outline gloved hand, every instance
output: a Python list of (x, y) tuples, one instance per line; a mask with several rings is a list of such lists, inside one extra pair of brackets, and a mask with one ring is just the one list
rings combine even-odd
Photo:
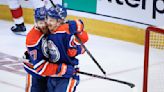
[(77, 71), (78, 70), (80, 69), (76, 68), (75, 68), (71, 65), (67, 65), (63, 63), (59, 65), (57, 72), (57, 76), (62, 77), (69, 78), (74, 76), (72, 75), (75, 75)]
[(76, 20), (72, 20), (68, 21), (70, 33), (74, 35), (75, 34), (80, 34), (84, 29), (84, 25), (82, 21), (83, 20), (77, 19)]
[(28, 59), (28, 61), (30, 57), (27, 51), (25, 51), (23, 57), (23, 59)]

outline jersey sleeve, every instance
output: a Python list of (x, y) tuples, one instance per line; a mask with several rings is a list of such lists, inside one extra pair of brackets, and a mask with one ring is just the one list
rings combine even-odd
[[(27, 50), (29, 57), (30, 64), (27, 64), (31, 66), (32, 64), (33, 68), (33, 70), (31, 67), (27, 67), (26, 63), (24, 63), (25, 70), (31, 74), (40, 75), (42, 76), (44, 72), (41, 68), (44, 68), (45, 70), (45, 64), (47, 67), (47, 64), (45, 60), (45, 57), (42, 50), (42, 41), (44, 37), (44, 34), (39, 31), (34, 27), (33, 27), (27, 35), (26, 38), (26, 44)], [(37, 71), (34, 71), (35, 70)]]
[(34, 76), (44, 76), (42, 77), (47, 76), (53, 76), (57, 74), (58, 66), (59, 65), (55, 64), (45, 61), (40, 65), (37, 67), (35, 67), (32, 63), (28, 61), (24, 61), (23, 64), (24, 62), (24, 67), (26, 71)]
[(58, 64), (47, 62), (45, 62), (40, 66), (36, 68), (28, 61), (24, 61), (23, 64), (24, 62), (24, 66), (25, 70), (33, 76), (38, 77), (43, 77), (47, 76), (52, 77), (63, 77), (67, 78), (71, 77), (74, 73), (74, 71), (75, 71), (73, 66), (69, 65), (64, 64), (66, 63)]
[(71, 35), (72, 35), (69, 40), (67, 53), (70, 57), (75, 57), (76, 55), (83, 54), (85, 51), (83, 47), (82, 48), (81, 44), (76, 37), (77, 37), (81, 40), (82, 44), (86, 43), (88, 40), (88, 35), (86, 31), (84, 31), (84, 25), (82, 21), (82, 20), (77, 19), (75, 20), (70, 20), (66, 22), (69, 24), (69, 30)]
[(43, 59), (44, 59), (44, 55), (43, 55), (41, 47), (42, 41), (44, 34), (43, 34), (38, 30), (34, 27), (33, 27), (27, 35), (26, 39), (26, 43), (27, 51), (29, 55), (29, 58), (32, 64), (35, 65), (41, 64)]
[[(78, 56), (76, 55), (82, 54), (86, 51), (85, 50), (78, 41), (76, 37), (74, 37), (76, 36), (71, 34), (67, 36), (68, 41), (67, 39), (68, 42), (67, 46), (68, 46), (67, 54), (71, 57)], [(84, 31), (79, 34), (77, 34), (77, 36), (82, 42), (82, 44), (86, 43), (88, 40), (88, 35), (86, 31)]]

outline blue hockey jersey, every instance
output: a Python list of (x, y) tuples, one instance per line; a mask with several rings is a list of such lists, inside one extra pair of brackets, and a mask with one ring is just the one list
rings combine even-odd
[[(32, 29), (28, 34), (26, 38), (26, 44), (28, 51), (28, 52), (30, 55), (30, 60), (24, 62), (24, 67), (27, 72), (35, 76), (50, 76), (52, 77), (57, 76), (61, 76), (67, 71), (67, 67), (78, 65), (78, 59), (75, 58), (76, 55), (84, 53), (85, 50), (84, 50), (78, 42), (74, 35), (70, 33), (70, 29), (69, 24), (64, 24), (60, 26), (57, 29), (52, 31), (51, 34), (48, 35), (48, 38), (44, 36), (44, 34), (39, 31), (35, 28)], [(82, 41), (84, 44), (88, 39), (88, 34), (84, 31), (77, 35)], [(49, 58), (49, 60), (48, 62), (44, 59), (45, 57)], [(47, 41), (49, 42), (46, 42)], [(59, 71), (60, 70), (62, 71)]]
[(29, 60), (24, 61), (23, 64), (24, 62), (24, 67), (26, 71), (34, 76), (39, 77), (45, 76), (49, 76), (53, 75), (54, 76), (57, 72), (58, 68), (58, 64), (54, 64), (46, 61), (45, 58), (47, 55), (46, 50), (47, 52), (46, 48), (47, 44), (46, 36), (36, 28), (34, 26), (27, 35), (26, 40), (26, 45), (29, 55)]
[[(74, 34), (71, 34), (69, 28), (69, 24), (64, 24), (60, 26), (57, 29), (52, 31), (51, 34), (48, 35), (48, 48), (50, 61), (52, 61), (54, 63), (65, 63), (69, 65), (78, 65), (78, 59), (75, 58), (75, 56), (83, 53), (84, 51), (84, 50), (78, 42), (75, 37)], [(82, 33), (77, 36), (82, 40), (83, 40), (84, 43), (88, 40), (88, 36), (86, 32), (84, 30)], [(84, 39), (86, 40), (84, 42), (83, 38)]]

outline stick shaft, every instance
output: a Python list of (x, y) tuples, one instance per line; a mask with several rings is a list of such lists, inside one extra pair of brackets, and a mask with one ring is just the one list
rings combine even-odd
[(49, 0), (54, 7), (56, 7), (56, 5), (54, 4), (52, 0)]
[(77, 72), (80, 74), (81, 74), (89, 76), (98, 78), (107, 80), (112, 81), (123, 84), (130, 86), (132, 88), (136, 86), (132, 83), (127, 82), (116, 79), (111, 78), (98, 75), (84, 72), (80, 71)]
[(76, 38), (81, 45), (85, 50), (90, 57), (98, 67), (105, 76), (106, 74), (106, 73), (103, 68), (102, 68), (98, 62), (93, 56), (91, 53), (82, 42), (79, 37), (75, 35)]

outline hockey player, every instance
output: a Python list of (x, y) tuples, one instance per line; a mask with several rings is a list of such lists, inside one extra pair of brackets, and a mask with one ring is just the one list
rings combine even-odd
[[(77, 71), (75, 67), (77, 64), (78, 66), (78, 60), (74, 57), (79, 54), (84, 53), (84, 50), (79, 44), (76, 40), (73, 35), (75, 34), (85, 43), (88, 39), (87, 33), (84, 31), (83, 30), (83, 25), (81, 20), (72, 21), (68, 21), (68, 23), (63, 23), (64, 20), (67, 15), (66, 9), (64, 8), (60, 5), (56, 5), (56, 8), (51, 7), (48, 11), (47, 13), (48, 15), (47, 23), (49, 28), (51, 32), (48, 37), (48, 51), (45, 50), (44, 47), (42, 47), (44, 54), (47, 58), (49, 58), (48, 62), (42, 61), (43, 62), (39, 64), (41, 65), (35, 64), (31, 64), (28, 62), (24, 62), (25, 70), (34, 76), (39, 76), (37, 77), (44, 76), (49, 76), (48, 81), (48, 92), (70, 92), (74, 92), (78, 83), (79, 78), (76, 74), (75, 72)], [(70, 83), (72, 85), (67, 85)]]
[(45, 9), (44, 7), (40, 8), (37, 8), (35, 11), (35, 18), (36, 26), (33, 27), (28, 34), (26, 40), (26, 44), (28, 52), (26, 54), (28, 60), (24, 62), (24, 66), (25, 70), (29, 73), (27, 77), (27, 79), (26, 92), (47, 92), (47, 78), (46, 76), (54, 77), (58, 76), (59, 77), (65, 76), (66, 77), (72, 76), (75, 71), (74, 67), (67, 65), (64, 63), (56, 64), (48, 62), (47, 50), (46, 37), (48, 31), (47, 30), (45, 20), (46, 16)]
[[(7, 0), (8, 2), (9, 7), (12, 15), (12, 17), (14, 21), (15, 25), (11, 27), (11, 31), (15, 33), (19, 33), (17, 34), (21, 33), (20, 34), (25, 32), (26, 30), (26, 28), (24, 24), (23, 12), (20, 2), (20, 0)], [(33, 7), (34, 9), (42, 7), (45, 5), (43, 0), (29, 0), (30, 1), (33, 5)], [(25, 0), (27, 1), (29, 1), (27, 0)]]
[[(50, 33), (48, 36), (48, 43), (49, 57), (49, 61), (55, 63), (59, 64), (64, 63), (75, 68), (78, 64), (78, 59), (76, 58), (75, 57), (80, 54), (84, 53), (85, 50), (80, 45), (75, 37), (75, 35), (79, 37), (82, 41), (84, 43), (88, 40), (88, 36), (86, 32), (85, 30), (84, 32), (84, 26), (82, 21), (81, 20), (69, 21), (67, 23), (63, 23), (64, 20), (67, 15), (66, 9), (60, 5), (58, 3), (55, 8), (53, 7), (49, 8), (47, 11), (47, 24), (49, 31), (50, 29)], [(71, 76), (53, 77), (49, 77), (48, 80), (48, 91), (51, 92), (75, 92), (77, 86), (79, 82), (79, 76), (75, 73)]]
[[(47, 29), (45, 20), (46, 16), (46, 11), (45, 7), (40, 7), (42, 8), (37, 8), (35, 11), (35, 15), (34, 13), (35, 19), (35, 26), (31, 29), (26, 38), (26, 45), (29, 56), (29, 60), (33, 65), (34, 63), (35, 67), (39, 66), (42, 62), (43, 64), (44, 59), (44, 55), (42, 54), (41, 45), (42, 44), (43, 44), (45, 40), (45, 36), (48, 31), (48, 29)], [(29, 74), (28, 73), (27, 77), (26, 92), (46, 92), (47, 88), (46, 86), (47, 82), (47, 81), (46, 77), (34, 77)]]

